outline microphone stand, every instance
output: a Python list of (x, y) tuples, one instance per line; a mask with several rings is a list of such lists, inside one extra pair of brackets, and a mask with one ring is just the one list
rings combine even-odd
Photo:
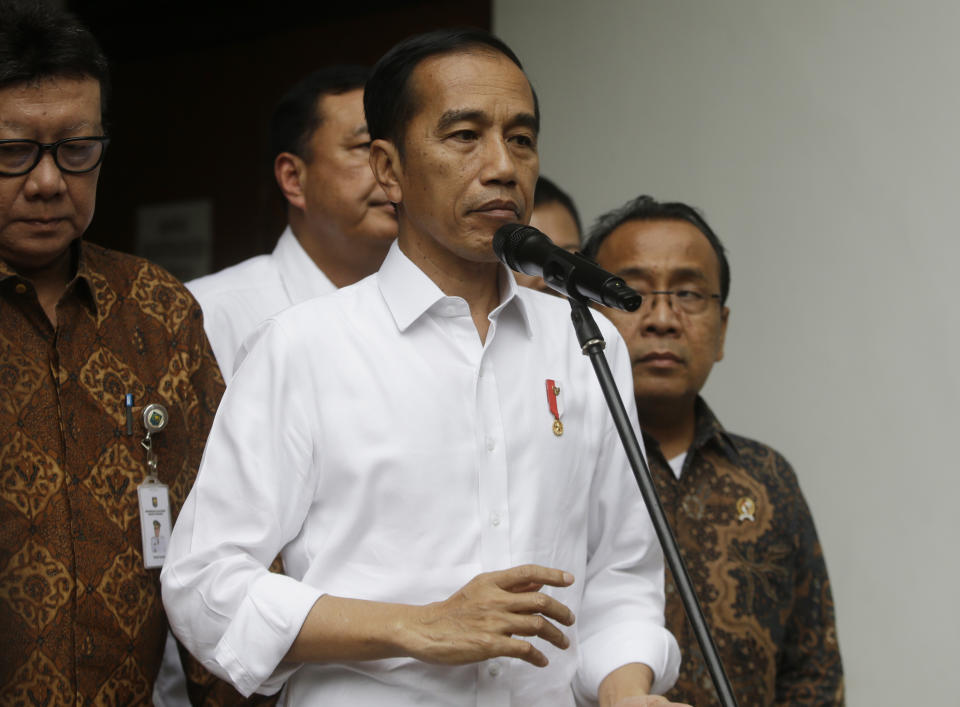
[(711, 636), (682, 558), (658, 497), (648, 468), (604, 354), (605, 341), (584, 299), (568, 295), (572, 310), (571, 316), (582, 353), (590, 358), (654, 527), (692, 627), (705, 659), (722, 707), (737, 707), (736, 700)]

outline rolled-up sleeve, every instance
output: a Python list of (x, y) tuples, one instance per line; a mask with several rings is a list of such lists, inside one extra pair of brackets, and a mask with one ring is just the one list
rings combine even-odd
[(312, 430), (290, 387), (308, 385), (311, 374), (290, 357), (282, 327), (269, 321), (255, 333), (247, 346), (249, 354), (229, 386), (214, 421), (197, 478), (176, 523), (161, 577), (163, 601), (173, 632), (207, 669), (232, 683), (246, 696), (256, 691), (268, 694), (278, 691), (298, 665), (281, 663), (314, 603), (324, 592), (287, 576), (271, 573), (267, 568), (284, 546), (299, 533), (317, 487), (311, 473), (316, 430)]
[[(607, 428), (590, 492), (587, 573), (582, 604), (577, 621), (580, 644), (580, 656), (575, 686), (578, 696), (589, 701), (595, 700), (601, 681), (614, 670), (629, 663), (644, 663), (654, 672), (653, 693), (663, 693), (673, 685), (678, 674), (680, 654), (675, 638), (664, 626), (664, 567), (662, 551), (611, 417), (605, 414)], [(618, 335), (608, 337), (610, 365), (631, 421), (639, 436), (629, 360), (625, 347)]]

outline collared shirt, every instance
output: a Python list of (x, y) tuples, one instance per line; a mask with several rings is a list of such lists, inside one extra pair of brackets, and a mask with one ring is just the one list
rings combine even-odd
[[(678, 480), (653, 439), (646, 436), (652, 475), (734, 692), (741, 707), (777, 705), (843, 705), (843, 677), (830, 584), (813, 521), (792, 468), (783, 457), (767, 445), (725, 432), (703, 399), (697, 399), (695, 439), (688, 451)], [(676, 687), (667, 694), (672, 700), (710, 706), (719, 703), (706, 664), (686, 617), (669, 568), (667, 572), (667, 624), (680, 642), (683, 660)]]
[[(287, 704), (362, 705), (573, 705), (573, 690), (594, 698), (600, 681), (615, 668), (636, 660), (652, 667), (660, 691), (673, 683), (678, 657), (674, 639), (662, 626), (662, 555), (589, 362), (577, 345), (565, 301), (518, 287), (506, 269), (500, 273), (501, 303), (491, 314), (486, 343), (481, 343), (466, 300), (446, 295), (393, 244), (379, 273), (333, 294), (293, 307), (266, 323), (250, 341), (217, 415), (198, 479), (173, 534), (162, 581), (173, 630), (210, 669), (230, 679), (243, 692), (276, 690), (287, 677)], [(404, 658), (343, 664), (280, 665), (311, 607), (322, 594), (418, 605), (447, 598), (477, 574), (531, 562), (563, 569), (577, 577), (573, 587), (547, 590), (578, 616), (567, 652), (533, 638), (551, 661), (547, 669), (504, 658), (463, 666), (435, 666)], [(635, 420), (627, 351), (613, 326), (599, 317), (616, 379)], [(550, 378), (561, 391), (563, 434), (556, 436), (545, 383)], [(280, 549), (288, 577), (269, 573), (266, 567)]]
[(303, 248), (288, 225), (272, 253), (252, 258), (213, 274), (190, 281), (186, 285), (203, 308), (204, 327), (225, 380), (229, 381), (233, 374), (237, 353), (243, 340), (265, 319), (299, 302), (334, 291), (336, 287), (316, 265)]
[[(200, 309), (183, 286), (165, 271), (143, 260), (84, 243), (74, 245), (78, 271), (57, 305), (57, 328), (51, 325), (39, 303), (33, 285), (0, 260), (0, 610), (0, 704), (149, 704), (151, 687), (159, 667), (167, 626), (161, 602), (157, 570), (145, 570), (136, 490), (146, 475), (145, 431), (139, 415), (146, 404), (162, 403), (170, 413), (167, 428), (153, 437), (160, 480), (167, 484), (175, 514), (194, 480), (206, 434), (224, 386), (202, 329)], [(133, 435), (126, 433), (124, 394), (133, 393)]]

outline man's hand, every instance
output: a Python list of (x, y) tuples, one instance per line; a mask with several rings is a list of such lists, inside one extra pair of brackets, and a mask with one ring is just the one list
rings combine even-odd
[(523, 565), (512, 568), (479, 575), (446, 600), (415, 608), (405, 627), (413, 633), (403, 641), (408, 645), (411, 656), (425, 662), (444, 664), (465, 664), (502, 656), (519, 658), (539, 667), (547, 666), (548, 659), (531, 643), (511, 636), (537, 636), (562, 649), (569, 647), (569, 640), (548, 618), (567, 626), (574, 624), (575, 617), (568, 607), (538, 590), (545, 586), (566, 587), (574, 582), (573, 576), (560, 570), (534, 565)]
[(653, 673), (647, 665), (640, 663), (631, 663), (620, 667), (609, 674), (601, 683), (598, 696), (600, 707), (691, 707), (682, 703), (675, 703), (662, 696), (647, 694), (653, 681)]

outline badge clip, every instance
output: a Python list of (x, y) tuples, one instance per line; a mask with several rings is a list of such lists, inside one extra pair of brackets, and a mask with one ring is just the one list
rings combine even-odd
[(147, 470), (146, 479), (137, 488), (142, 541), (142, 552), (145, 568), (162, 568), (172, 527), (168, 486), (160, 481), (157, 475), (158, 463), (156, 453), (152, 450), (153, 435), (164, 430), (169, 420), (168, 412), (163, 405), (154, 403), (145, 407), (142, 413), (142, 421), (147, 433), (141, 443), (147, 454)]

